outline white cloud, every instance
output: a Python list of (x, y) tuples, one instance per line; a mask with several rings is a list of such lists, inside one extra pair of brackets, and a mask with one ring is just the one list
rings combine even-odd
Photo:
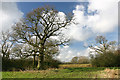
[(90, 0), (89, 3), (90, 1), (88, 8), (88, 12), (92, 14), (92, 13), (96, 11), (97, 12), (93, 14), (95, 15), (85, 15), (85, 6), (81, 5), (76, 5), (75, 11), (74, 9), (73, 12), (75, 20), (75, 21), (77, 24), (78, 25), (72, 24), (69, 26), (68, 25), (68, 29), (69, 30), (65, 31), (66, 36), (69, 37), (74, 40), (80, 41), (84, 41), (91, 37), (92, 36), (98, 34), (108, 33), (114, 31), (114, 30), (118, 25), (118, 0)]
[[(66, 27), (68, 28), (64, 30), (63, 28), (63, 33), (64, 33), (66, 38), (69, 38), (73, 40), (79, 41), (83, 41), (87, 39), (91, 36), (92, 33), (88, 27), (86, 27), (86, 22), (85, 24), (87, 16), (86, 18), (84, 15), (84, 6), (80, 5), (81, 6), (77, 5), (75, 10), (73, 10), (74, 18), (75, 19), (74, 22), (78, 24), (71, 23), (73, 24), (70, 25)], [(60, 12), (59, 11), (58, 16), (61, 20), (60, 19), (61, 22), (65, 21), (65, 19), (66, 15), (62, 12)]]
[(71, 61), (72, 58), (76, 56), (79, 56), (77, 57), (82, 56), (88, 56), (89, 54), (89, 49), (88, 48), (84, 50), (80, 51), (73, 50), (73, 49), (68, 46), (63, 46), (65, 47), (60, 47), (60, 53), (56, 58), (63, 62), (67, 62)]
[(94, 32), (104, 33), (111, 32), (118, 26), (118, 0), (90, 0), (90, 4), (88, 8), (89, 12), (92, 11), (93, 11), (97, 10), (97, 14), (89, 16), (88, 15), (87, 23), (88, 27), (90, 27), (93, 31)]
[(66, 37), (69, 37), (74, 40), (79, 41), (83, 41), (89, 38), (89, 35), (90, 37), (92, 33), (88, 30), (83, 28), (83, 27), (78, 25), (72, 24), (72, 26), (71, 24), (65, 32), (64, 32)]
[(76, 23), (78, 24), (73, 24), (69, 26), (69, 28), (68, 33), (71, 38), (78, 41), (83, 41), (87, 39), (91, 36), (92, 33), (89, 28), (86, 27), (86, 18), (88, 17), (84, 16), (84, 6), (80, 5), (81, 6), (77, 5), (75, 10), (73, 10), (74, 17), (75, 19), (75, 23)]
[(74, 18), (75, 20), (73, 21), (77, 24), (72, 24), (66, 28), (68, 28), (68, 29), (64, 31), (64, 32), (67, 38), (68, 37), (69, 37), (74, 40), (79, 41), (83, 41), (87, 39), (91, 36), (92, 33), (88, 27), (86, 27), (86, 18), (88, 18), (84, 16), (84, 6), (80, 5), (81, 6), (77, 5), (75, 10), (73, 10)]
[(0, 33), (2, 29), (4, 31), (5, 31), (9, 29), (11, 29), (12, 24), (17, 21), (19, 21), (19, 20), (23, 15), (23, 14), (18, 8), (16, 3), (8, 2), (4, 2), (0, 3), (2, 5), (2, 9), (0, 9), (0, 14), (2, 17), (2, 19), (0, 19), (0, 24), (2, 24), (2, 26), (0, 26)]

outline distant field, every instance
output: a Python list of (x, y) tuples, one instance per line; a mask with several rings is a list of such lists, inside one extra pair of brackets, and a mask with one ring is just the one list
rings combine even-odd
[(116, 74), (114, 76), (114, 74), (115, 73), (118, 71), (117, 69), (112, 69), (114, 70), (107, 69), (104, 67), (100, 67), (96, 68), (92, 67), (83, 67), (79, 68), (74, 68), (58, 69), (43, 70), (41, 71), (25, 71), (15, 72), (17, 71), (9, 72), (2, 72), (2, 77), (5, 78), (102, 78), (106, 77), (104, 78), (109, 78), (109, 73), (111, 74), (112, 72), (112, 77), (114, 78), (115, 78), (119, 75), (117, 74), (116, 76)]
[(62, 64), (58, 66), (61, 68), (73, 68), (86, 67), (92, 67), (92, 65), (90, 64)]

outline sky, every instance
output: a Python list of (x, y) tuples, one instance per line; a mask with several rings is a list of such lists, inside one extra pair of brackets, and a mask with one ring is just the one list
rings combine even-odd
[(2, 19), (0, 20), (0, 24), (2, 24), (2, 27), (1, 25), (0, 30), (6, 31), (7, 29), (11, 29), (11, 26), (15, 23), (13, 22), (19, 21), (20, 18), (25, 17), (26, 14), (36, 8), (46, 5), (54, 6), (59, 12), (61, 16), (63, 16), (68, 13), (71, 12), (74, 16), (75, 20), (78, 24), (77, 25), (73, 24), (70, 25), (67, 31), (64, 31), (66, 37), (70, 37), (71, 39), (70, 45), (66, 46), (60, 47), (60, 53), (57, 57), (59, 60), (67, 62), (71, 60), (73, 57), (78, 56), (89, 56), (89, 52), (90, 50), (88, 47), (88, 45), (95, 43), (95, 40), (94, 40), (97, 35), (101, 35), (106, 36), (106, 37), (109, 41), (118, 40), (118, 8), (118, 0), (89, 0), (89, 2), (6, 2), (0, 3), (1, 5), (2, 3), (2, 9), (0, 9), (0, 15), (2, 15)]

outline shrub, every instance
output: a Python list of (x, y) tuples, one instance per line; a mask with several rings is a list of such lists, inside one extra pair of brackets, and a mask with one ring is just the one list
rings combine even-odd
[(97, 54), (93, 57), (91, 57), (91, 63), (93, 66), (102, 67), (119, 67), (120, 65), (119, 61), (120, 63), (120, 53), (117, 51), (113, 52), (109, 51), (108, 52), (101, 54)]
[[(14, 71), (27, 70), (33, 70), (33, 60), (31, 59), (10, 59), (2, 58), (2, 70), (5, 71)], [(45, 69), (50, 68), (58, 68), (58, 67), (60, 63), (59, 61), (52, 59), (54, 60), (45, 61), (44, 64)], [(35, 65), (37, 66), (37, 61), (35, 61), (36, 64)]]
[(52, 60), (48, 60), (44, 62), (44, 67), (45, 69), (50, 68), (59, 68), (59, 64), (61, 64), (61, 62), (57, 60), (51, 59)]
[(26, 59), (4, 59), (6, 58), (2, 59), (2, 70), (5, 71), (11, 71), (16, 70), (14, 71), (25, 70), (29, 70), (33, 68), (33, 63), (32, 65), (33, 61), (29, 59), (24, 60)]

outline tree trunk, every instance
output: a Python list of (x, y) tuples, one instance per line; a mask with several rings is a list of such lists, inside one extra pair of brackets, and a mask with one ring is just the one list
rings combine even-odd
[(44, 59), (43, 52), (40, 57), (41, 60), (40, 61), (41, 66), (40, 67), (43, 71), (44, 67)]
[(38, 61), (37, 68), (39, 71), (40, 67), (40, 53), (38, 56)]
[(33, 68), (35, 68), (35, 54), (33, 54)]
[(39, 70), (43, 70), (44, 68), (44, 58), (43, 53), (41, 54), (39, 54), (38, 58), (38, 62), (37, 69)]
[(3, 54), (3, 58), (5, 58), (5, 54)]
[[(40, 50), (40, 52), (38, 58), (38, 62), (37, 69), (39, 70), (43, 70), (44, 68), (44, 43), (41, 43), (41, 46), (39, 50)], [(42, 40), (41, 42), (43, 42)]]

